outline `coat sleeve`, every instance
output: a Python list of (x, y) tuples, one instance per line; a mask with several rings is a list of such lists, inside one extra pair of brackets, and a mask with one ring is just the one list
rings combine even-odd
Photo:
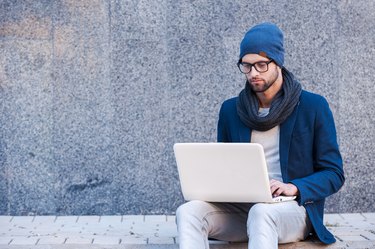
[(311, 203), (315, 201), (321, 200), (336, 192), (341, 188), (345, 181), (342, 163), (342, 159), (339, 150), (337, 142), (335, 125), (332, 113), (326, 100), (322, 97), (322, 101), (319, 101), (318, 108), (315, 108), (315, 117), (313, 141), (313, 173), (305, 177), (295, 179), (290, 182), (297, 186), (300, 194), (298, 200), (301, 205)]

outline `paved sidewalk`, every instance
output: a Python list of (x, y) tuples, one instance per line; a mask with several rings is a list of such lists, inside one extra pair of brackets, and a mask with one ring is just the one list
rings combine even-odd
[[(130, 248), (139, 249), (155, 249), (159, 248), (178, 249), (178, 239), (174, 216), (157, 215), (149, 216), (136, 215), (138, 216), (13, 216), (0, 216), (0, 249), (11, 248), (21, 249), (32, 248), (55, 249), (89, 248), (126, 249)], [(375, 248), (375, 213), (357, 213), (353, 214), (325, 214), (325, 222), (337, 239), (337, 243), (329, 246), (325, 246), (318, 242), (310, 241), (288, 244), (279, 246), (280, 249), (305, 248)], [(235, 243), (211, 242), (211, 248), (234, 249), (247, 249), (247, 243)]]

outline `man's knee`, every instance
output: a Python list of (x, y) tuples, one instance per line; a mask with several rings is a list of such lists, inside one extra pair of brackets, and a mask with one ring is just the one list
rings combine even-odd
[(248, 220), (247, 222), (248, 228), (252, 226), (256, 226), (265, 225), (274, 226), (277, 221), (277, 217), (274, 209), (271, 204), (267, 204), (259, 203), (253, 206), (249, 211)]
[(258, 203), (250, 208), (247, 223), (247, 233), (249, 238), (249, 242), (250, 248), (260, 248), (261, 245), (265, 248), (277, 248), (278, 241), (278, 237), (276, 221), (277, 217), (275, 215), (275, 209), (273, 204), (266, 204)]
[(182, 204), (181, 207), (180, 205), (176, 211), (176, 219), (177, 223), (178, 221), (186, 218), (191, 219), (192, 217), (196, 217), (200, 216), (202, 212), (205, 208), (209, 204), (203, 201), (195, 200)]

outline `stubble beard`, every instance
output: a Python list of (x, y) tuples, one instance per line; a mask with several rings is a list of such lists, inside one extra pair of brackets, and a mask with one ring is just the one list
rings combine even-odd
[(260, 93), (267, 91), (276, 81), (278, 79), (279, 73), (276, 68), (274, 72), (271, 76), (273, 76), (268, 80), (260, 79), (265, 83), (262, 85), (255, 85), (250, 82), (249, 83), (250, 86), (253, 92)]

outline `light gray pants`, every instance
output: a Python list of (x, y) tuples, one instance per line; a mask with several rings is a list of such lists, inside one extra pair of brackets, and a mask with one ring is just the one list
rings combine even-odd
[(286, 243), (299, 241), (305, 239), (308, 235), (311, 229), (311, 225), (307, 217), (305, 208), (298, 205), (296, 201), (292, 201), (272, 204), (217, 203), (211, 203), (200, 201), (191, 201), (182, 205), (177, 209), (176, 216), (179, 239), (180, 249), (209, 249), (208, 238), (234, 242), (249, 241), (248, 246), (249, 249), (274, 249), (278, 248), (278, 243)]

